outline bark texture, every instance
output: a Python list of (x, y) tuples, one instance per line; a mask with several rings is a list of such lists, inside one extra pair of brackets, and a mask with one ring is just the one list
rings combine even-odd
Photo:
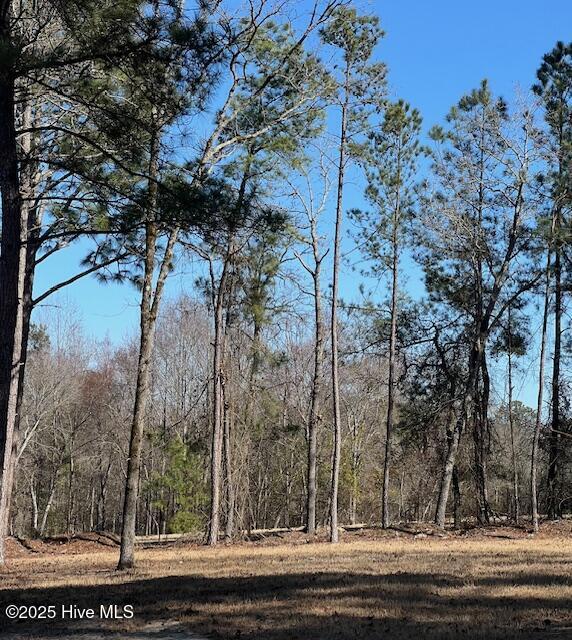
[(135, 562), (134, 553), (143, 433), (150, 392), (151, 361), (152, 357), (157, 317), (165, 281), (169, 271), (178, 234), (177, 228), (171, 231), (162, 260), (155, 288), (153, 288), (157, 243), (159, 230), (155, 219), (159, 152), (159, 136), (156, 132), (151, 140), (149, 166), (148, 199), (145, 228), (145, 256), (144, 273), (140, 309), (140, 341), (134, 406), (131, 430), (122, 526), (120, 557), (117, 569), (133, 568)]
[[(27, 245), (28, 209), (22, 205), (15, 124), (15, 78), (7, 65), (0, 68), (0, 146), (3, 156), (0, 165), (0, 189), (2, 208), (2, 235), (0, 243), (0, 564), (4, 564), (4, 539), (8, 532), (10, 496), (13, 480), (15, 453), (15, 431), (17, 422), (18, 392), (21, 374), (24, 327), (24, 301)], [(0, 6), (0, 44), (10, 47), (10, 2), (2, 2)]]

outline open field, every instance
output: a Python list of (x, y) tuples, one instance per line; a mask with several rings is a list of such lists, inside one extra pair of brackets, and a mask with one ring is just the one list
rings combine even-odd
[[(247, 543), (215, 549), (186, 545), (139, 550), (139, 567), (131, 573), (116, 573), (117, 550), (99, 545), (96, 551), (81, 547), (25, 554), (12, 547), (14, 557), (0, 578), (1, 632), (36, 638), (81, 637), (90, 630), (103, 629), (102, 638), (139, 638), (138, 630), (148, 628), (147, 638), (192, 637), (162, 629), (165, 622), (210, 638), (275, 640), (296, 639), (439, 638), (572, 638), (572, 538), (569, 531), (542, 532), (536, 539), (521, 531), (506, 539), (506, 530), (491, 531), (487, 534), (443, 538), (364, 532), (346, 534), (341, 544), (308, 543), (302, 534), (262, 543)], [(2, 611), (7, 603), (32, 605), (67, 604), (96, 607), (102, 604), (134, 605), (134, 619), (102, 625), (97, 622), (35, 624), (8, 622)]]

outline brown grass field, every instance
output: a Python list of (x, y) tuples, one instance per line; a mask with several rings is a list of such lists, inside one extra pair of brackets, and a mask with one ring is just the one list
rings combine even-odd
[[(459, 638), (514, 639), (572, 638), (572, 527), (547, 528), (535, 537), (521, 530), (493, 529), (462, 536), (418, 537), (401, 532), (364, 531), (345, 534), (341, 543), (334, 547), (321, 541), (309, 543), (303, 534), (291, 534), (283, 538), (211, 548), (183, 544), (138, 550), (138, 569), (125, 573), (116, 573), (117, 549), (79, 541), (63, 545), (43, 545), (35, 554), (11, 543), (12, 560), (0, 574), (0, 637), (37, 638), (67, 637), (80, 638), (95, 628), (102, 638), (140, 638), (135, 632), (168, 622), (179, 624), (177, 628), (214, 639), (284, 640), (289, 639), (454, 639)], [(95, 607), (106, 603), (134, 605), (134, 620), (117, 622), (45, 623), (9, 622), (3, 613), (7, 603), (31, 605), (66, 604)], [(160, 639), (191, 637), (166, 631), (150, 631), (145, 637)]]

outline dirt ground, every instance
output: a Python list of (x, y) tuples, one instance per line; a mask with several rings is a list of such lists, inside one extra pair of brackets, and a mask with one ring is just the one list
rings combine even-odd
[[(9, 541), (9, 564), (0, 574), (0, 637), (109, 639), (114, 638), (137, 640), (142, 638), (187, 640), (191, 638), (276, 640), (425, 639), (519, 639), (572, 638), (572, 522), (545, 523), (537, 536), (519, 528), (489, 528), (439, 536), (431, 527), (407, 527), (386, 532), (370, 529), (345, 533), (339, 546), (325, 543), (325, 532), (314, 542), (299, 532), (211, 549), (183, 542), (167, 546), (138, 549), (138, 567), (130, 572), (116, 573), (117, 547), (97, 539), (22, 543)], [(99, 611), (100, 605), (133, 605), (134, 618), (115, 620), (73, 620), (11, 621), (4, 615), (7, 604), (26, 606), (53, 605), (59, 613), (62, 604)]]

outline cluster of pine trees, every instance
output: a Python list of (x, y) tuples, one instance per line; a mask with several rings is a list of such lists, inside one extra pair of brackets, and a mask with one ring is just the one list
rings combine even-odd
[[(2, 222), (0, 269), (0, 562), (4, 561), (3, 539), (9, 534), (43, 534), (110, 529), (121, 533), (120, 569), (133, 566), (136, 533), (204, 530), (209, 545), (256, 528), (302, 526), (312, 535), (325, 523), (334, 543), (342, 523), (432, 520), (443, 528), (450, 514), (455, 522), (530, 518), (536, 530), (540, 517), (558, 518), (571, 506), (570, 421), (566, 375), (572, 186), (572, 45), (559, 44), (543, 58), (531, 94), (504, 101), (484, 82), (452, 107), (443, 124), (424, 137), (420, 112), (403, 101), (389, 99), (386, 67), (378, 58), (383, 34), (378, 17), (362, 14), (343, 0), (317, 0), (299, 16), (295, 3), (249, 0), (243, 13), (221, 0), (143, 2), (0, 0), (0, 183)], [(135, 285), (140, 293), (138, 338), (116, 345), (92, 343), (71, 316), (40, 319), (46, 299), (82, 278)], [(75, 274), (40, 292), (34, 285), (35, 273), (72, 244), (86, 253)], [(192, 263), (191, 297), (167, 298), (169, 273)], [(523, 380), (538, 391), (533, 408), (516, 400)], [(359, 208), (352, 205), (356, 182), (366, 184)], [(348, 301), (349, 281), (359, 281), (359, 294)]]

